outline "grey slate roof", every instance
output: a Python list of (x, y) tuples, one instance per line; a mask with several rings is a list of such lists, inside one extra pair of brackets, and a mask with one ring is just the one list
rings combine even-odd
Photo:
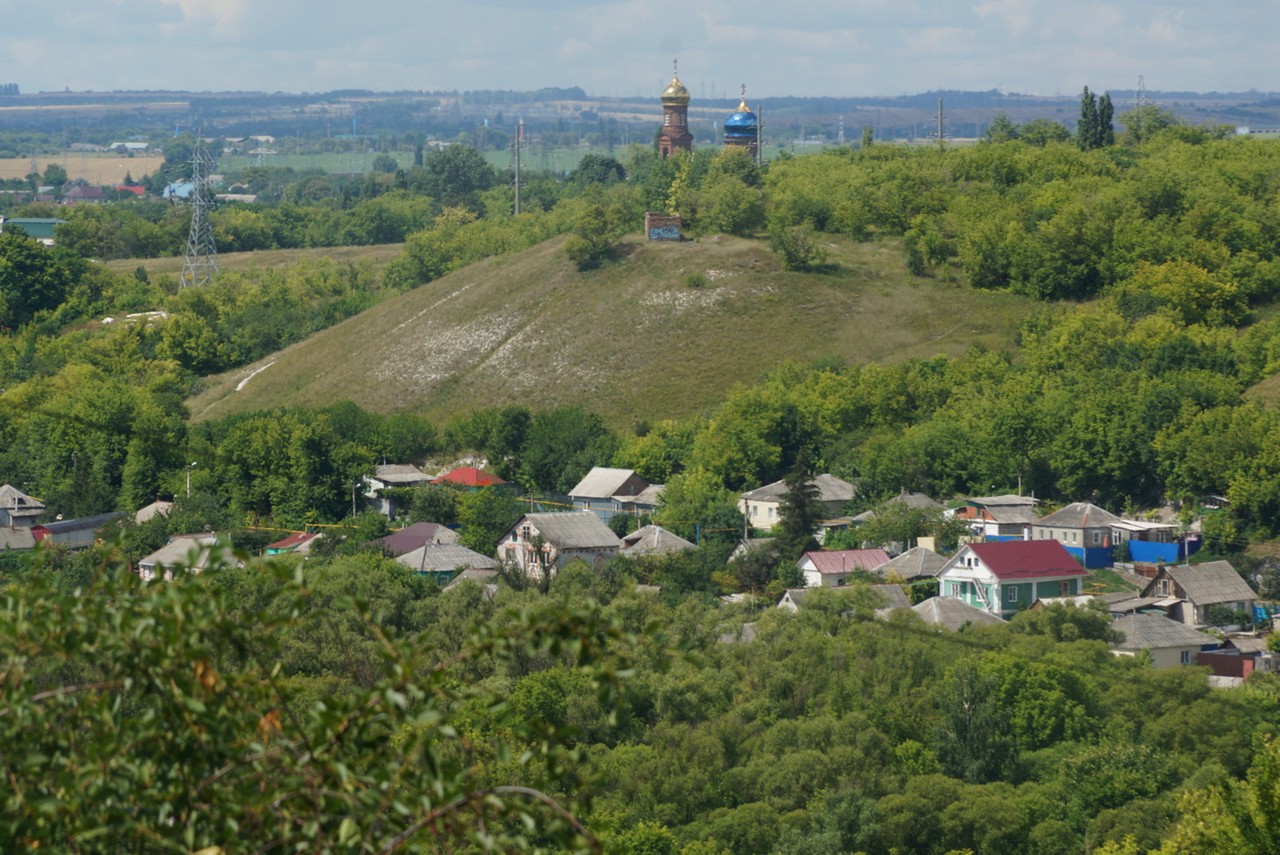
[(881, 608), (885, 609), (902, 608), (911, 608), (910, 600), (900, 585), (893, 584), (876, 584), (868, 587), (883, 597), (885, 604)]
[(1036, 521), (1037, 525), (1064, 528), (1092, 528), (1105, 527), (1121, 522), (1121, 518), (1097, 506), (1087, 502), (1074, 502)]
[(14, 515), (35, 515), (46, 507), (41, 501), (30, 496), (8, 483), (0, 485), (0, 508), (10, 511)]
[(893, 573), (904, 579), (935, 577), (948, 560), (929, 548), (917, 546), (899, 555), (876, 569), (877, 574), (884, 575)]
[(952, 631), (959, 630), (967, 624), (1005, 624), (1004, 620), (990, 613), (967, 604), (958, 599), (936, 596), (923, 601), (912, 608), (927, 624), (942, 626)]
[(430, 573), (438, 573), (466, 569), (493, 569), (496, 565), (495, 560), (455, 543), (429, 543), (395, 558), (397, 562), (417, 572)]
[(644, 555), (657, 555), (694, 549), (696, 545), (658, 525), (647, 525), (623, 537), (620, 554), (633, 557)]
[(464, 570), (447, 583), (445, 591), (465, 582), (471, 582), (482, 585), (496, 584), (498, 573), (497, 569), (475, 568), (469, 568)]
[[(830, 474), (820, 474), (809, 480), (818, 490), (817, 501), (824, 502), (849, 501), (854, 497), (855, 489), (851, 483)], [(742, 494), (741, 499), (760, 501), (777, 501), (788, 492), (784, 479)]]
[(373, 477), (378, 480), (391, 486), (411, 486), (428, 482), (431, 477), (411, 464), (386, 464), (377, 466)]
[(215, 545), (218, 541), (218, 536), (211, 532), (192, 534), (183, 534), (172, 537), (168, 543), (139, 561), (139, 566), (149, 568), (170, 568), (178, 566), (186, 566), (196, 570), (204, 569), (208, 565), (209, 553), (206, 548)]
[(621, 547), (621, 541), (600, 519), (598, 515), (590, 511), (560, 513), (528, 513), (515, 525), (520, 526), (523, 520), (528, 520), (547, 543), (559, 549), (583, 549)]
[(0, 528), (0, 550), (17, 549), (22, 550), (34, 548), (36, 543), (31, 528), (23, 526), (15, 527), (5, 526)]
[(1229, 562), (1221, 560), (1191, 566), (1175, 565), (1166, 566), (1163, 571), (1186, 593), (1186, 598), (1198, 606), (1256, 600), (1257, 595), (1237, 572)]
[(633, 496), (639, 491), (623, 489), (629, 480), (637, 476), (635, 471), (630, 469), (603, 467), (593, 467), (568, 494), (573, 497), (605, 499), (620, 495)]
[(1184, 624), (1159, 615), (1143, 614), (1131, 614), (1113, 621), (1112, 628), (1124, 635), (1124, 639), (1112, 646), (1119, 650), (1145, 650), (1149, 649), (1193, 646), (1198, 647), (1217, 644), (1217, 639), (1205, 633), (1199, 632)]
[(162, 515), (166, 516), (170, 513), (174, 506), (174, 502), (158, 500), (147, 505), (135, 512), (134, 517), (135, 522), (139, 524), (145, 523), (153, 518), (157, 515)]
[(987, 508), (994, 506), (1020, 506), (1035, 507), (1040, 501), (1034, 497), (1011, 494), (1002, 494), (1002, 495), (983, 497), (973, 497), (966, 499), (967, 503)]

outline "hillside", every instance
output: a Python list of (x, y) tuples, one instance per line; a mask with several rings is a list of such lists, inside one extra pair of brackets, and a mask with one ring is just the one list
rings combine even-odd
[(280, 405), (322, 405), (345, 398), (380, 413), (408, 407), (438, 416), (470, 408), (515, 403), (534, 407), (576, 404), (598, 411), (615, 425), (699, 413), (735, 383), (751, 381), (779, 361), (841, 358), (854, 362), (958, 354), (976, 342), (995, 348), (1008, 346), (1032, 302), (1007, 294), (973, 292), (956, 284), (908, 277), (895, 244), (859, 244), (830, 238), (832, 272), (817, 274), (784, 273), (765, 243), (722, 236), (679, 244), (627, 242), (622, 260), (586, 274), (575, 271), (556, 239), (509, 258), (482, 261), (403, 295), (254, 364), (208, 380), (204, 391), (188, 402), (195, 420)]

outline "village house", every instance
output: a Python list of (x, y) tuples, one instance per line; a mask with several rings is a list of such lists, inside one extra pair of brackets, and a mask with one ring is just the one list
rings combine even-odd
[(508, 482), (494, 474), (474, 466), (460, 466), (442, 474), (431, 480), (431, 484), (439, 486), (451, 486), (471, 491), (475, 491), (487, 487), (506, 485)]
[(837, 587), (846, 585), (851, 574), (857, 571), (873, 572), (890, 560), (888, 553), (879, 548), (805, 552), (796, 564), (803, 576), (806, 587)]
[(952, 631), (959, 631), (970, 626), (989, 625), (1004, 623), (1003, 619), (987, 610), (974, 606), (955, 598), (936, 596), (925, 600), (911, 607), (912, 611), (920, 617), (922, 621), (929, 625), (942, 627)]
[[(785, 481), (781, 480), (741, 494), (738, 506), (752, 528), (769, 531), (781, 522), (781, 501), (788, 491)], [(853, 499), (856, 491), (851, 483), (830, 474), (819, 474), (809, 481), (817, 490), (816, 500), (821, 509), (821, 517), (834, 518), (841, 515), (846, 504)]]
[(1213, 623), (1210, 612), (1216, 608), (1229, 613), (1247, 613), (1251, 619), (1258, 596), (1229, 562), (1220, 560), (1193, 565), (1169, 565), (1162, 567), (1141, 593), (1142, 598), (1160, 598), (1154, 604), (1166, 610), (1170, 618), (1190, 626), (1205, 626)]
[(935, 578), (946, 563), (947, 559), (927, 547), (917, 546), (902, 553), (876, 569), (877, 574), (887, 578), (893, 577), (909, 582)]
[(543, 578), (558, 571), (572, 561), (578, 559), (597, 566), (618, 553), (622, 543), (592, 510), (562, 513), (532, 513), (523, 515), (504, 535), (498, 543), (496, 556), (499, 561), (517, 568), (534, 578)]
[(476, 552), (457, 543), (429, 543), (395, 558), (397, 562), (417, 573), (434, 577), (444, 583), (450, 581), (455, 574), (465, 570), (494, 570), (497, 562), (492, 558)]
[(181, 567), (192, 573), (200, 573), (210, 565), (212, 554), (212, 548), (219, 543), (219, 537), (214, 532), (183, 534), (172, 537), (164, 546), (140, 560), (137, 567), (137, 572), (142, 581), (147, 582), (160, 578), (172, 580), (176, 569)]
[(376, 467), (373, 474), (365, 477), (365, 496), (378, 512), (394, 520), (401, 509), (398, 502), (390, 496), (383, 494), (382, 490), (401, 488), (413, 488), (429, 483), (431, 478), (412, 464), (384, 464)]
[(44, 511), (46, 506), (41, 501), (30, 496), (8, 483), (0, 485), (0, 526), (19, 527), (30, 527), (38, 516)]
[(395, 558), (410, 552), (428, 544), (456, 544), (459, 539), (457, 533), (445, 526), (437, 523), (419, 522), (408, 526), (371, 542), (371, 545), (381, 549), (384, 555)]
[(663, 555), (694, 549), (696, 545), (661, 526), (650, 524), (621, 537), (622, 545), (619, 554), (628, 557)]
[(570, 500), (577, 508), (594, 512), (605, 522), (617, 513), (646, 513), (655, 510), (662, 489), (662, 485), (650, 485), (648, 481), (631, 469), (603, 467), (593, 467), (569, 493)]
[(1110, 567), (1113, 563), (1114, 526), (1123, 522), (1121, 518), (1104, 509), (1087, 502), (1075, 502), (1037, 520), (1031, 527), (1031, 538), (1038, 540), (1057, 540), (1086, 568)]
[(1112, 628), (1123, 636), (1122, 640), (1112, 645), (1113, 653), (1122, 656), (1133, 656), (1145, 651), (1150, 655), (1153, 667), (1160, 668), (1197, 664), (1197, 658), (1201, 651), (1215, 649), (1219, 643), (1214, 637), (1198, 631), (1184, 624), (1159, 615), (1149, 614), (1130, 614), (1113, 621)]
[(959, 600), (1002, 618), (1007, 618), (1042, 598), (1075, 596), (1081, 593), (1083, 581), (1089, 574), (1057, 540), (1018, 540), (967, 544), (948, 560), (938, 574), (940, 596)]
[(265, 548), (265, 554), (269, 556), (285, 554), (306, 555), (310, 553), (320, 535), (316, 532), (295, 532), (287, 537), (269, 544)]
[(1038, 500), (1027, 496), (1005, 494), (996, 496), (967, 498), (962, 505), (947, 512), (949, 517), (966, 521), (974, 535), (989, 541), (1024, 539), (1027, 526), (1036, 521)]

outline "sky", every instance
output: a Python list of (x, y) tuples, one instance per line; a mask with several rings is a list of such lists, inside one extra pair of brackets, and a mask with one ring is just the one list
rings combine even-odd
[(448, 3), (431, 0), (0, 0), (0, 83), (18, 83), (21, 92), (139, 90), (322, 92), (338, 89), (401, 90), (529, 89), (580, 86), (591, 96), (652, 96), (670, 80), (673, 60), (694, 98), (733, 97), (742, 85), (757, 96), (891, 96), (937, 90), (988, 90), (1037, 95), (1072, 95), (1087, 85), (1094, 91), (1133, 90), (1142, 76), (1148, 91), (1280, 91), (1280, 51), (1275, 49), (1275, 0), (1081, 2), (1077, 0), (800, 0), (794, 3), (754, 0), (458, 0)]

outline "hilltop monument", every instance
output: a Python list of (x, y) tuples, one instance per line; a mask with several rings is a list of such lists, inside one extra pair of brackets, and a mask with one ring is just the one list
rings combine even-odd
[(664, 159), (677, 151), (691, 152), (693, 137), (688, 128), (688, 107), (690, 100), (690, 92), (678, 78), (678, 62), (673, 62), (673, 78), (663, 91), (661, 97), (663, 108), (663, 124), (658, 140), (660, 154)]

